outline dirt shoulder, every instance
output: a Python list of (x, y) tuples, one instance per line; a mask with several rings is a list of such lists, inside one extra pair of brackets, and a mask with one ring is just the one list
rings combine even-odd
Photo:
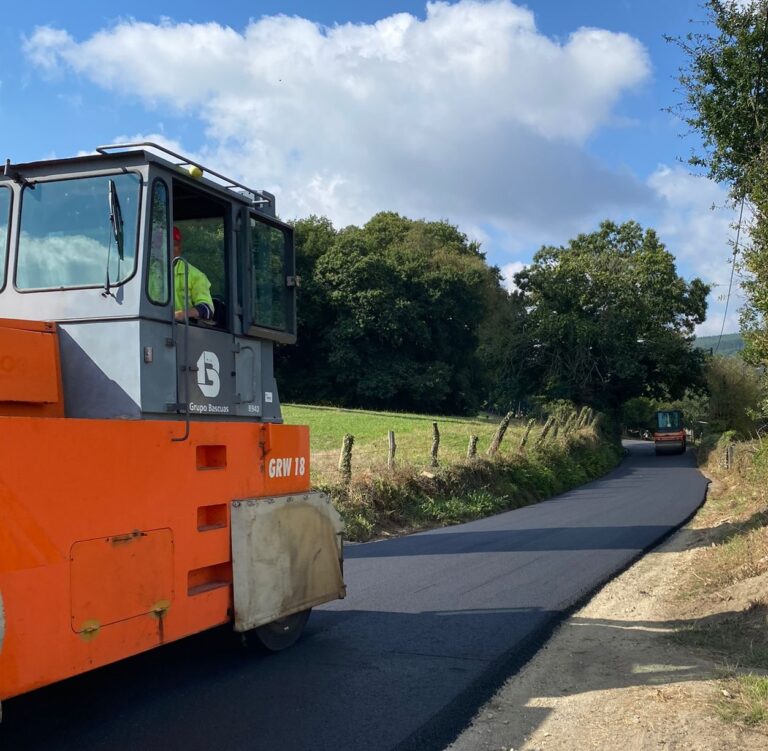
[(730, 611), (742, 611), (759, 593), (768, 591), (768, 582), (763, 575), (712, 597), (681, 598), (680, 591), (696, 572), (696, 554), (712, 544), (712, 527), (704, 510), (688, 525), (600, 591), (589, 603), (565, 622), (533, 660), (507, 682), (452, 745), (449, 751), (523, 750), (622, 749), (728, 750), (763, 751), (768, 747), (768, 734), (720, 719), (717, 705), (732, 698), (723, 682), (724, 656), (676, 643), (669, 635)]

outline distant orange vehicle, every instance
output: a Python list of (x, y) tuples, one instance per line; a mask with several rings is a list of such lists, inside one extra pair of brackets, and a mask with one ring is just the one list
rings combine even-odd
[[(276, 219), (273, 196), (235, 182), (154, 144), (125, 144), (101, 148), (92, 156), (6, 166), (0, 178), (0, 427), (4, 438), (0, 461), (0, 701), (220, 624), (231, 623), (236, 631), (253, 634), (267, 649), (280, 650), (296, 641), (313, 606), (345, 595), (341, 520), (326, 495), (310, 492), (309, 429), (283, 424), (273, 369), (273, 343), (295, 341), (295, 277), (292, 228)], [(192, 272), (210, 281), (212, 316), (195, 318), (189, 282)], [(185, 237), (184, 256), (174, 259), (170, 249), (174, 227)]]
[(686, 436), (682, 410), (660, 410), (655, 413), (653, 435), (656, 454), (667, 453), (684, 453), (686, 449)]

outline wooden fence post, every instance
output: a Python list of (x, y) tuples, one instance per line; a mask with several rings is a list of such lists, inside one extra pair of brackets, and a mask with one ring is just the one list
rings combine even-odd
[(350, 434), (345, 434), (340, 455), (339, 464), (339, 470), (342, 476), (343, 482), (348, 485), (351, 481), (352, 465), (352, 450), (354, 442), (354, 436)]
[(467, 459), (472, 459), (476, 458), (477, 450), (478, 436), (474, 435), (470, 435), (468, 447), (467, 452)]
[(388, 435), (388, 461), (387, 463), (390, 470), (394, 469), (395, 463), (396, 444), (394, 431), (389, 430)]
[(533, 418), (528, 421), (525, 432), (519, 444), (518, 451), (521, 452), (524, 450), (528, 440), (531, 431), (536, 422), (536, 418)]
[(543, 428), (541, 433), (537, 439), (535, 445), (537, 447), (541, 446), (545, 441), (550, 430), (551, 430), (554, 423), (554, 418), (550, 416), (547, 420)]
[(490, 456), (494, 456), (498, 451), (510, 422), (514, 415), (514, 413), (510, 411), (505, 416), (500, 423), (495, 434), (490, 446), (489, 447), (487, 453)]
[(437, 422), (433, 422), (433, 439), (431, 449), (431, 456), (430, 467), (438, 467), (438, 454), (440, 439), (440, 434)]

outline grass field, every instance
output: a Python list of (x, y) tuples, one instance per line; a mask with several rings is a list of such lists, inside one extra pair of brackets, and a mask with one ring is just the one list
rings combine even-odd
[[(496, 430), (497, 419), (467, 419), (451, 417), (439, 417), (402, 413), (391, 413), (296, 405), (283, 405), (283, 416), (286, 423), (308, 425), (310, 429), (312, 479), (313, 483), (335, 481), (338, 475), (338, 461), (343, 438), (346, 433), (353, 434), (355, 441), (353, 452), (353, 474), (386, 467), (388, 452), (388, 431), (395, 431), (397, 466), (425, 467), (429, 465), (433, 431), (432, 423), (437, 422), (441, 437), (438, 460), (447, 464), (465, 458), (470, 435), (479, 436), (478, 453), (485, 453)], [(512, 423), (504, 440), (508, 448), (518, 444), (521, 434), (521, 423)]]

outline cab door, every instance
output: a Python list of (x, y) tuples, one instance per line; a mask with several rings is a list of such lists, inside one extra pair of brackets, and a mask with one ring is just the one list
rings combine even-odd
[[(268, 421), (279, 421), (281, 417), (280, 403), (274, 375), (274, 342), (291, 343), (296, 339), (295, 291), (297, 285), (292, 227), (254, 209), (243, 212), (243, 230), (240, 234), (238, 270), (243, 278), (238, 287), (240, 316), (243, 334), (236, 347), (238, 389), (239, 397), (238, 414), (256, 416)], [(247, 374), (252, 370), (253, 379)]]
[[(176, 177), (172, 183), (172, 226), (168, 228), (173, 240), (173, 255), (170, 283), (175, 318), (173, 336), (177, 367), (177, 402), (182, 412), (187, 404), (190, 415), (222, 417), (234, 414), (237, 401), (235, 353), (237, 349), (233, 329), (232, 302), (232, 271), (230, 261), (233, 254), (233, 203)], [(186, 320), (183, 313), (185, 308), (188, 312)]]

